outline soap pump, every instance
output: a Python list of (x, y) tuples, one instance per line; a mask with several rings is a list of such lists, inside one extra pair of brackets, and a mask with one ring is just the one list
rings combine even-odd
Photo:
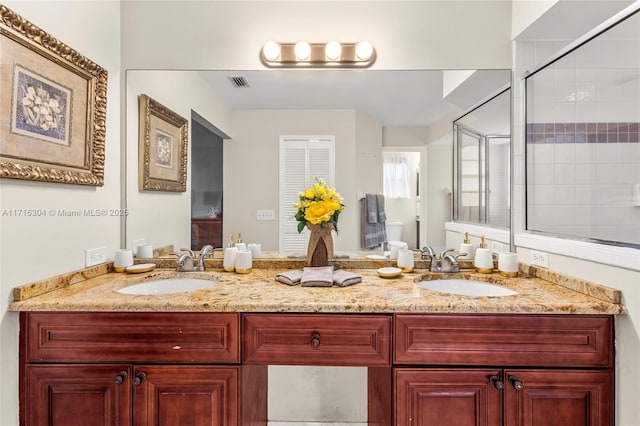
[(246, 245), (242, 240), (241, 234), (242, 233), (238, 232), (237, 237), (237, 239), (234, 246), (239, 250), (237, 251), (246, 251), (247, 249)]
[(233, 272), (235, 269), (235, 260), (238, 250), (235, 246), (233, 236), (233, 234), (230, 234), (228, 244), (224, 251), (223, 270), (227, 272)]
[(459, 251), (460, 254), (459, 259), (473, 259), (474, 257), (474, 248), (469, 237), (469, 232), (465, 232), (465, 237), (463, 242), (460, 246)]
[(474, 262), (474, 266), (478, 272), (483, 273), (491, 273), (493, 270), (493, 257), (491, 251), (488, 246), (485, 240), (485, 236), (483, 234), (481, 237), (481, 242), (479, 248), (475, 252)]

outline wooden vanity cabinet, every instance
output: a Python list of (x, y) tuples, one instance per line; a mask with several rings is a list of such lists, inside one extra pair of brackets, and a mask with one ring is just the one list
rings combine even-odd
[(605, 315), (447, 314), (398, 314), (172, 313), (55, 313), (21, 312), (20, 345), (20, 426), (66, 425), (155, 426), (162, 424), (205, 426), (267, 425), (267, 399), (268, 365), (348, 365), (368, 367), (368, 424), (372, 426), (450, 425), (499, 426), (559, 426), (614, 425), (614, 338), (613, 317)]
[(609, 316), (571, 315), (427, 315), (399, 314), (394, 317), (394, 382), (395, 390), (394, 411), (395, 425), (439, 425), (443, 424), (497, 426), (554, 425), (563, 426), (614, 425), (613, 318)]
[(208, 313), (23, 313), (21, 317), (21, 388), (21, 426), (145, 425), (174, 424), (213, 426), (236, 426), (239, 422), (240, 366), (239, 315)]

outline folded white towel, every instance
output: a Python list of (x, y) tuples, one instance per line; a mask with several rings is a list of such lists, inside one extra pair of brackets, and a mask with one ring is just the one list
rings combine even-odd
[(343, 287), (351, 285), (358, 283), (362, 281), (362, 276), (354, 273), (343, 270), (336, 270), (333, 274), (333, 280), (334, 284)]
[(316, 287), (329, 287), (333, 285), (333, 266), (325, 266), (321, 267), (306, 267), (303, 269), (302, 276), (300, 282), (301, 286)]
[(289, 271), (283, 272), (276, 275), (275, 280), (288, 285), (295, 285), (300, 284), (300, 282), (303, 272), (299, 270), (293, 270)]

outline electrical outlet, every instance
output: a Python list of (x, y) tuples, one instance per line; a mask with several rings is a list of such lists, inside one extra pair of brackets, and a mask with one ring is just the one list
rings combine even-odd
[(132, 241), (132, 251), (134, 255), (137, 253), (138, 246), (145, 245), (146, 243), (145, 239), (143, 238), (139, 239), (136, 239)]
[(107, 262), (106, 261), (106, 247), (97, 247), (99, 248), (85, 249), (85, 267), (88, 267)]
[(504, 244), (500, 242), (492, 242), (491, 244), (493, 254), (494, 253), (503, 253), (504, 251)]
[(544, 268), (548, 268), (549, 264), (548, 253), (539, 251), (531, 250), (530, 256), (531, 264), (537, 266), (543, 267)]
[(257, 220), (262, 221), (270, 221), (275, 220), (275, 211), (273, 210), (257, 210)]

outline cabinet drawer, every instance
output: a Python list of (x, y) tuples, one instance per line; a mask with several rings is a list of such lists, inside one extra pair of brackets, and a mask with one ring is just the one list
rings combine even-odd
[(611, 316), (561, 315), (430, 315), (396, 314), (394, 321), (394, 362), (401, 364), (461, 365), (547, 366), (582, 367), (613, 367), (613, 322)]
[(349, 315), (317, 314), (245, 314), (243, 318), (243, 362), (249, 364), (319, 365), (390, 366), (390, 344), (391, 316), (363, 315), (353, 316)]
[(21, 315), (21, 344), (28, 362), (112, 362), (231, 363), (239, 363), (239, 315), (234, 313), (48, 313), (37, 313), (29, 312)]

